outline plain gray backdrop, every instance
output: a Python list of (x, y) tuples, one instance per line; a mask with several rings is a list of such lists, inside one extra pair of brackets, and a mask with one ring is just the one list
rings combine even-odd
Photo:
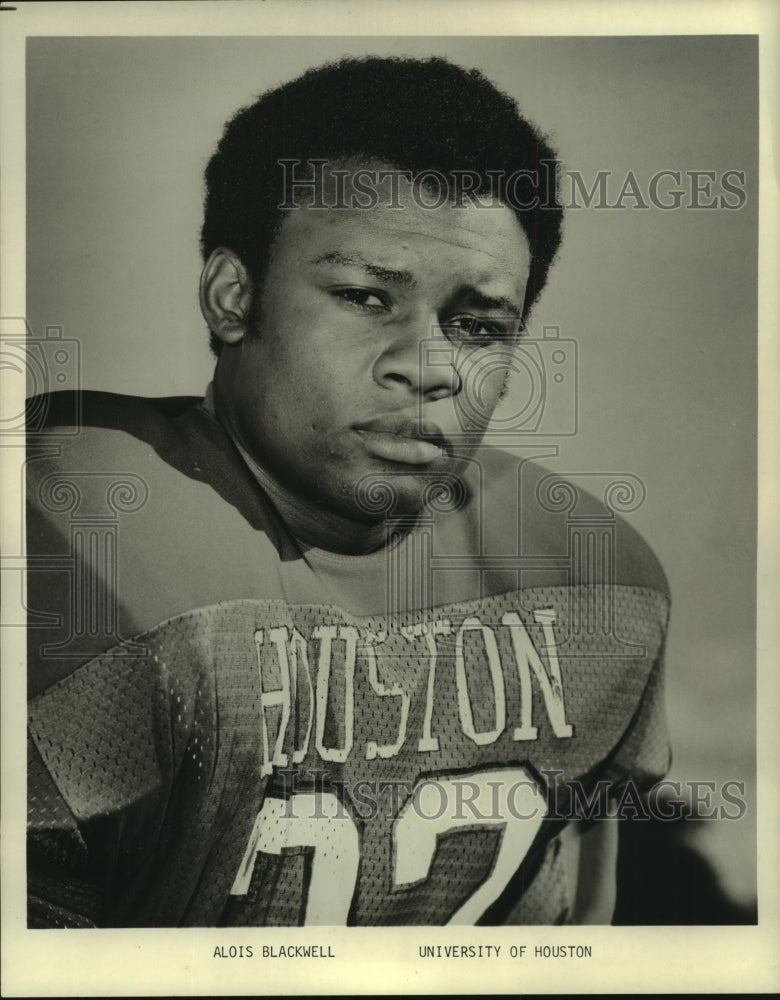
[(671, 779), (746, 782), (751, 810), (741, 822), (700, 824), (698, 846), (715, 861), (728, 893), (744, 902), (755, 896), (755, 670), (757, 185), (758, 116), (757, 41), (750, 36), (672, 37), (587, 38), (32, 38), (27, 41), (27, 314), (36, 335), (53, 323), (81, 344), (82, 387), (148, 395), (202, 394), (213, 366), (197, 301), (203, 170), (228, 117), (262, 91), (316, 64), (346, 54), (441, 54), (466, 67), (477, 66), (518, 101), (522, 110), (551, 137), (568, 169), (579, 171), (590, 186), (600, 169), (613, 172), (614, 195), (630, 169), (643, 185), (659, 170), (745, 171), (746, 204), (738, 210), (573, 210), (568, 213), (563, 250), (530, 321), (533, 334), (550, 324), (578, 342), (580, 419), (578, 435), (561, 441), (555, 471), (632, 473), (645, 483), (647, 500), (630, 518), (655, 549), (669, 576), (674, 605), (667, 657), (667, 704), (675, 756)]

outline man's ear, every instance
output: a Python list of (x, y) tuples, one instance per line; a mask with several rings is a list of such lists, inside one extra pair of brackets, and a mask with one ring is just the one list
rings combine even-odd
[(213, 251), (204, 266), (200, 282), (200, 305), (202, 313), (211, 332), (226, 344), (237, 344), (246, 334), (253, 292), (252, 283), (246, 269), (236, 254), (221, 246)]

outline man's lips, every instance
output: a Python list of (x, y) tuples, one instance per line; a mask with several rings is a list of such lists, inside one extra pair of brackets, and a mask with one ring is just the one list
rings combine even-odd
[(403, 464), (418, 465), (427, 465), (448, 455), (451, 449), (441, 429), (434, 423), (425, 421), (419, 422), (401, 415), (388, 414), (354, 426), (354, 430), (360, 435), (368, 452), (378, 458)]

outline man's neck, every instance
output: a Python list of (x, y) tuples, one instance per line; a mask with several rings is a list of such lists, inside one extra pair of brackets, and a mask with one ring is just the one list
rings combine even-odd
[(306, 501), (284, 487), (261, 466), (252, 457), (234, 436), (234, 441), (251, 472), (276, 509), (290, 532), (304, 548), (312, 547), (346, 555), (363, 555), (381, 548), (387, 544), (390, 526), (388, 522), (361, 523), (353, 521), (311, 501)]
[(220, 405), (219, 394), (211, 385), (206, 395), (205, 406), (227, 431), (257, 482), (273, 504), (288, 530), (304, 548), (314, 547), (345, 555), (364, 555), (382, 548), (387, 544), (394, 525), (391, 521), (361, 522), (352, 520), (311, 500), (302, 499), (298, 494), (284, 486), (259, 463), (253, 457), (244, 444), (230, 417), (227, 407)]

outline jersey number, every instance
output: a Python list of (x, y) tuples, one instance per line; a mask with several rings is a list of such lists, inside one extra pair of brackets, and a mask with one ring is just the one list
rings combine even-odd
[[(500, 844), (490, 874), (448, 920), (449, 924), (474, 924), (497, 899), (519, 867), (537, 833), (548, 810), (544, 795), (525, 769), (501, 769), (419, 782), (393, 825), (393, 889), (400, 892), (427, 880), (434, 860), (438, 836), (457, 829), (490, 826), (502, 828)], [(313, 859), (306, 903), (304, 925), (346, 925), (358, 877), (360, 857), (360, 835), (354, 820), (348, 821), (343, 807), (335, 794), (299, 792), (288, 800), (266, 797), (253, 827), (245, 853), (230, 894), (243, 897), (248, 891), (258, 851), (279, 856), (285, 848), (313, 847)]]

